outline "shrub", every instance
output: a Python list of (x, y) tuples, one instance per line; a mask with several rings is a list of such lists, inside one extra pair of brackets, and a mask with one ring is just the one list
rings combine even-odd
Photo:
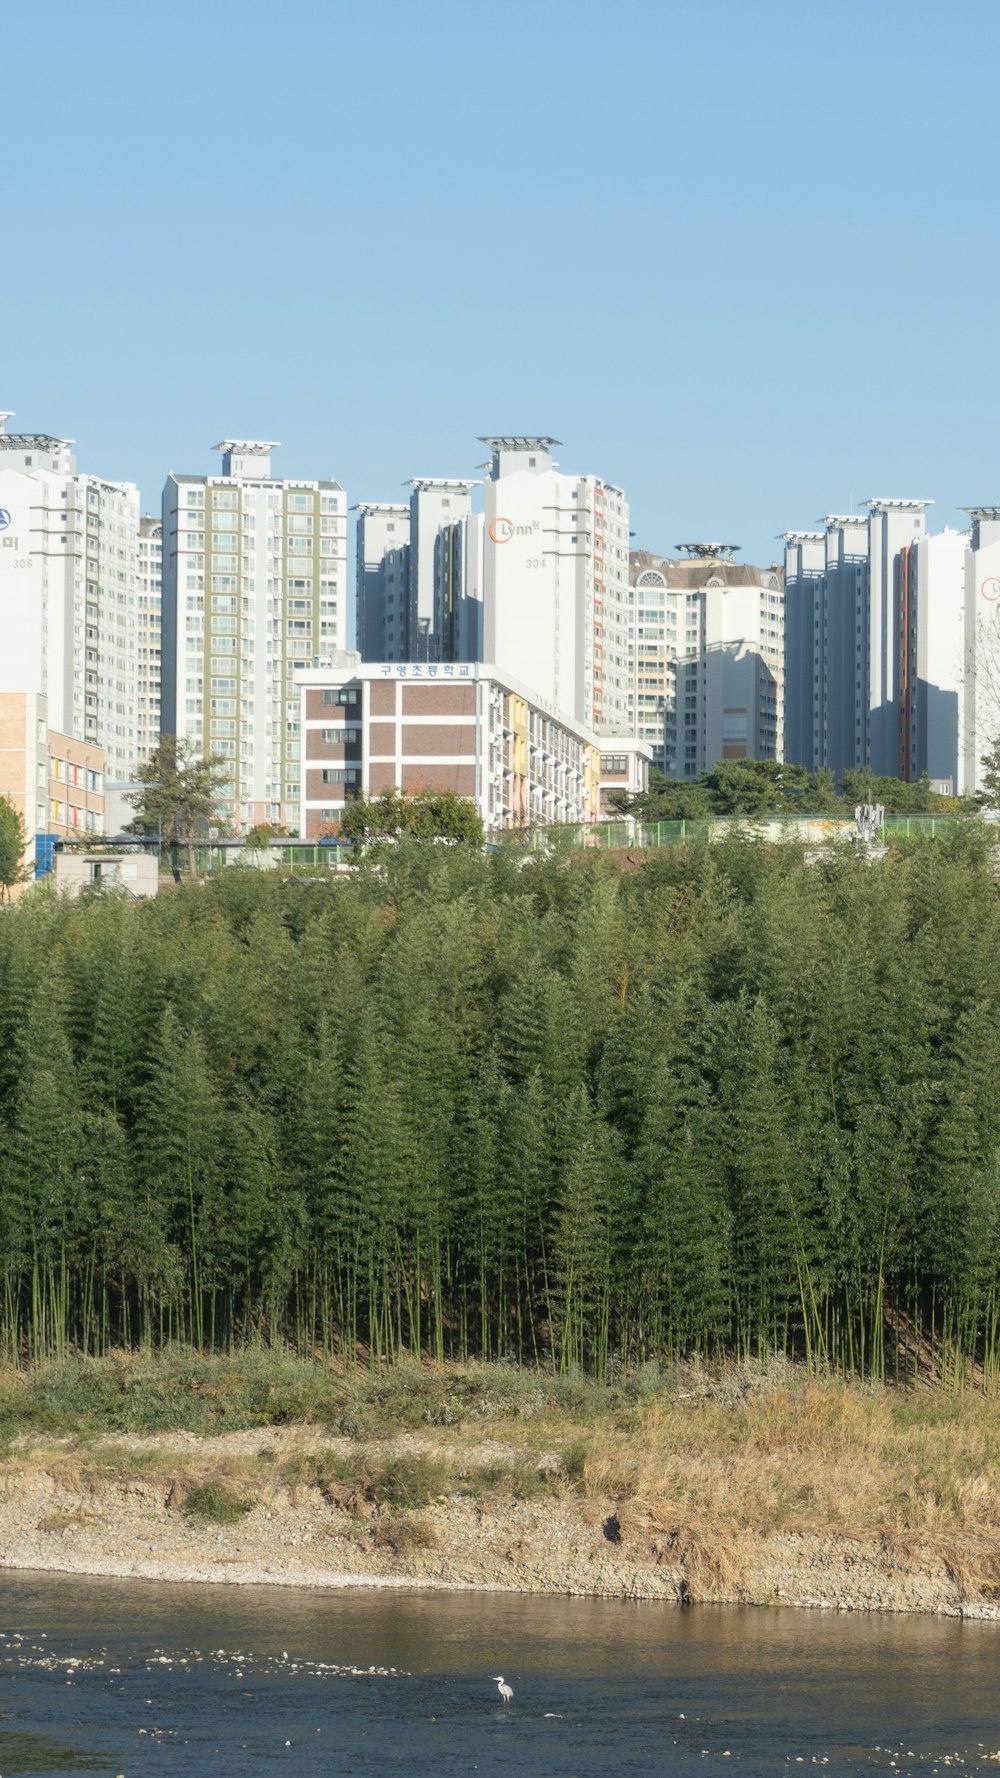
[(253, 1509), (254, 1503), (252, 1499), (237, 1494), (225, 1483), (209, 1481), (194, 1487), (188, 1496), (183, 1510), (190, 1515), (220, 1525), (230, 1525), (236, 1523)]
[(369, 1472), (366, 1478), (366, 1486), (371, 1498), (378, 1504), (403, 1509), (411, 1509), (425, 1506), (445, 1492), (449, 1482), (449, 1470), (445, 1462), (432, 1456), (407, 1454), (390, 1458), (380, 1467)]

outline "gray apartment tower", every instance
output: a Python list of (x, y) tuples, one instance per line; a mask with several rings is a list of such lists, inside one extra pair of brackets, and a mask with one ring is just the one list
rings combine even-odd
[(827, 767), (836, 773), (868, 766), (878, 775), (897, 775), (903, 755), (900, 638), (907, 608), (908, 548), (925, 536), (925, 500), (878, 499), (868, 502), (866, 513), (826, 516), (822, 530), (785, 533), (785, 758), (813, 770)]
[(482, 657), (482, 520), (470, 507), (475, 480), (415, 477), (406, 485), (412, 490), (408, 503), (362, 503), (357, 508), (357, 645), (364, 661), (411, 662), (471, 661)]

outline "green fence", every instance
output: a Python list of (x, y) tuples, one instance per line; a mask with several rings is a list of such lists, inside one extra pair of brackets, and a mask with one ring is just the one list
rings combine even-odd
[[(679, 844), (690, 845), (714, 841), (735, 830), (772, 843), (796, 839), (811, 847), (846, 838), (856, 832), (853, 819), (812, 815), (788, 815), (753, 819), (732, 817), (640, 823), (626, 819), (585, 825), (556, 825), (489, 835), (489, 844), (547, 853), (597, 849), (614, 850), (652, 849)], [(353, 847), (292, 841), (271, 843), (271, 867), (307, 874), (326, 873), (352, 860)], [(968, 827), (976, 819), (967, 815), (888, 814), (885, 823), (885, 837), (936, 838)], [(196, 864), (199, 875), (240, 864), (247, 867), (255, 857), (235, 847), (209, 846), (196, 848)], [(186, 859), (182, 854), (181, 865), (186, 871)]]
[[(645, 823), (622, 820), (586, 825), (552, 826), (496, 836), (498, 842), (541, 851), (568, 851), (580, 849), (646, 849), (681, 844), (697, 844), (720, 838), (729, 831), (739, 830), (764, 840), (797, 839), (812, 846), (855, 834), (853, 819), (815, 815), (794, 816), (767, 816), (757, 819), (727, 817), (699, 820), (667, 820)], [(916, 814), (887, 814), (884, 829), (886, 837), (900, 836), (934, 838), (968, 827), (973, 816)]]

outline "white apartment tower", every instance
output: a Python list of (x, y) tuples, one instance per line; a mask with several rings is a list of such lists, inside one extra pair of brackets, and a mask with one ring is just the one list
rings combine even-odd
[(975, 637), (969, 626), (970, 611), (966, 597), (966, 572), (970, 533), (947, 529), (903, 547), (898, 571), (901, 593), (899, 640), (899, 755), (896, 774), (905, 781), (916, 781), (926, 772), (936, 788), (945, 794), (972, 794), (976, 786), (976, 760), (969, 771), (965, 755), (975, 727), (975, 676), (967, 669), (974, 659)]
[(65, 735), (104, 747), (109, 782), (129, 780), (137, 759), (136, 682), (136, 541), (139, 525), (139, 494), (135, 486), (78, 473), (71, 440), (44, 434), (6, 433), (10, 413), (0, 415), (0, 591), (5, 615), (0, 665), (0, 691), (44, 696), (49, 726)]
[(653, 761), (670, 777), (693, 778), (722, 760), (748, 757), (775, 760), (783, 758), (784, 710), (784, 598), (781, 570), (735, 563), (733, 545), (708, 543), (679, 545), (680, 560), (633, 552), (630, 569), (636, 601), (637, 734), (653, 748)]
[[(671, 572), (678, 565), (645, 552), (635, 552), (631, 559), (634, 594), (635, 644), (635, 735), (650, 747), (653, 764), (665, 773), (675, 773), (677, 750), (678, 593), (670, 583)], [(682, 631), (685, 617), (682, 600), (680, 616)]]
[(271, 442), (226, 440), (220, 446), (223, 470), (218, 476), (170, 474), (163, 493), (163, 612), (161, 728), (231, 762), (233, 789), (220, 810), (231, 826), (243, 831), (262, 821), (296, 825), (302, 784), (297, 672), (347, 644), (347, 500), (337, 480), (275, 480), (270, 471)]
[(982, 786), (983, 771), (982, 758), (1000, 741), (1000, 505), (966, 507), (971, 526), (964, 557), (964, 617), (965, 649), (962, 675), (964, 724), (961, 737), (958, 791), (968, 794)]
[(142, 515), (137, 541), (137, 716), (136, 721), (137, 755), (140, 762), (146, 760), (158, 744), (160, 731), (162, 554), (162, 522), (151, 515)]
[(597, 477), (560, 474), (550, 452), (559, 441), (548, 437), (497, 436), (482, 439), (492, 453), (485, 489), (484, 572), (484, 655), (501, 669), (522, 675), (551, 707), (597, 730), (634, 732), (634, 636), (629, 579), (629, 507), (622, 490)]

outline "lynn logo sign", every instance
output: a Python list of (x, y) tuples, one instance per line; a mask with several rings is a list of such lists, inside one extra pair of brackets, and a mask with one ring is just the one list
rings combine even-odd
[(9, 509), (0, 508), (0, 532), (4, 531), (11, 525), (11, 515)]
[(495, 544), (506, 544), (516, 536), (531, 536), (537, 525), (516, 525), (510, 518), (499, 515), (491, 521), (488, 530), (488, 535)]

